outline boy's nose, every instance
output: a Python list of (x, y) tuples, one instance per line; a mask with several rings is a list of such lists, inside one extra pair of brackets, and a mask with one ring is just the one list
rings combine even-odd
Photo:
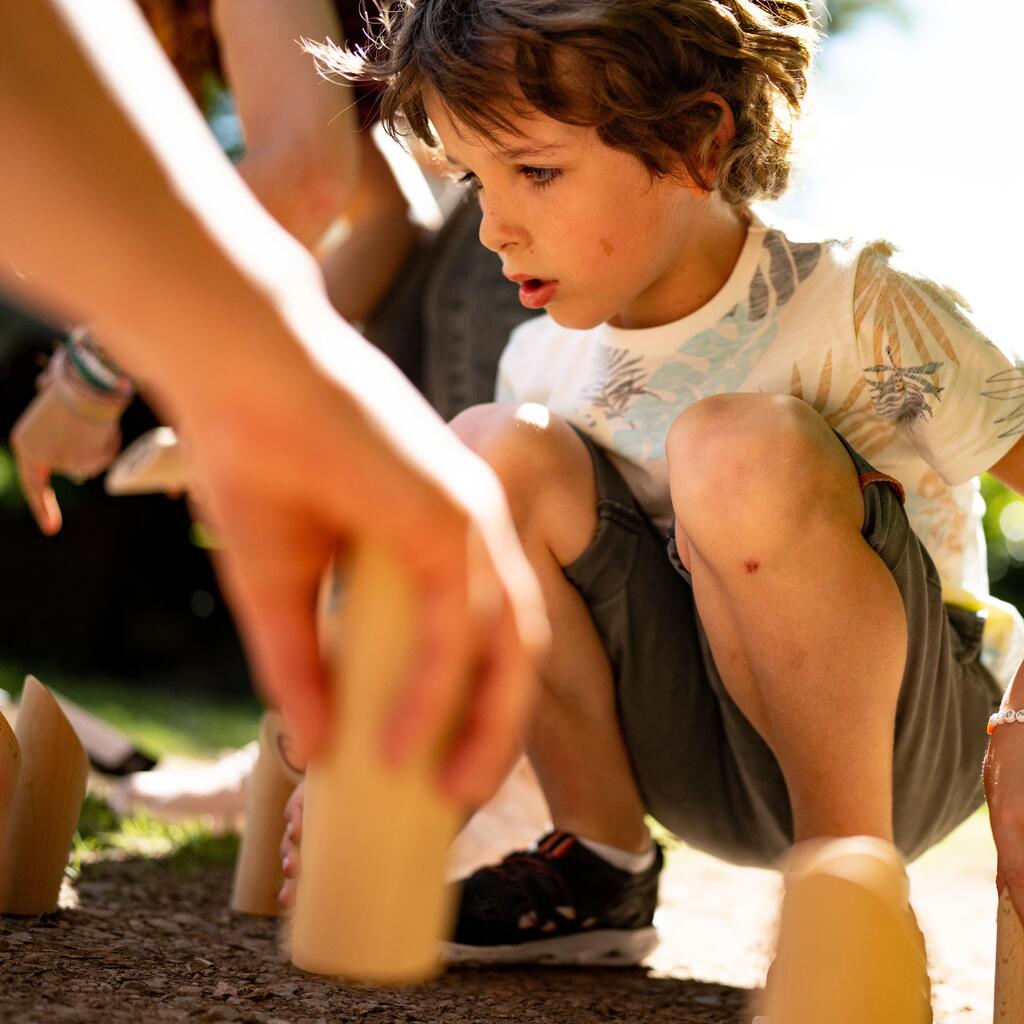
[(497, 253), (507, 251), (514, 246), (523, 244), (526, 237), (524, 229), (503, 214), (503, 209), (492, 202), (485, 202), (481, 195), (481, 205), (483, 214), (479, 231), (479, 238), (482, 245), (491, 251)]

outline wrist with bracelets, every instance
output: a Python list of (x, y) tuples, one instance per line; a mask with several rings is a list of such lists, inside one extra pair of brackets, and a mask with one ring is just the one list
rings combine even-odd
[(987, 729), (988, 734), (992, 735), (999, 726), (1013, 724), (1019, 724), (1024, 723), (1024, 710), (1001, 710), (990, 716)]
[(68, 362), (82, 382), (100, 394), (113, 395), (130, 400), (135, 394), (135, 384), (121, 369), (94, 341), (86, 328), (77, 328), (69, 336), (64, 348)]
[(51, 360), (49, 370), (49, 384), (63, 403), (77, 415), (97, 423), (117, 422), (131, 400), (132, 395), (111, 391), (104, 391), (94, 386), (79, 373), (69, 358), (67, 346), (61, 346)]

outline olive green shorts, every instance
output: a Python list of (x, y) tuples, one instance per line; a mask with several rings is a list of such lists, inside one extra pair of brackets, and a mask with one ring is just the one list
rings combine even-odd
[[(675, 551), (675, 540), (652, 525), (603, 451), (581, 434), (593, 460), (598, 494), (599, 525), (592, 544), (564, 573), (586, 602), (613, 666), (619, 719), (638, 786), (651, 815), (688, 844), (739, 864), (771, 865), (792, 844), (793, 824), (786, 784), (774, 755), (725, 690), (698, 614), (688, 574)], [(979, 661), (983, 620), (973, 612), (945, 605), (935, 565), (910, 526), (903, 509), (901, 485), (873, 469), (846, 444), (860, 475), (865, 511), (863, 535), (890, 571), (904, 600), (909, 631), (908, 653), (895, 724), (894, 783), (894, 825), (896, 845), (911, 859), (943, 837), (982, 803), (981, 771), (988, 716), (999, 707), (1001, 688)], [(872, 672), (872, 651), (863, 651), (863, 672)]]

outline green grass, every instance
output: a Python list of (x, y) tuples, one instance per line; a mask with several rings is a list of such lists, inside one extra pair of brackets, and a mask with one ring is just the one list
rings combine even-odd
[(73, 842), (67, 874), (75, 881), (80, 876), (83, 865), (113, 852), (126, 856), (161, 859), (170, 863), (182, 874), (191, 875), (206, 865), (231, 866), (237, 857), (238, 837), (234, 835), (214, 835), (202, 821), (164, 822), (143, 813), (123, 818), (115, 814), (104, 801), (93, 795), (87, 795)]
[[(254, 697), (237, 698), (191, 691), (173, 692), (110, 680), (78, 679), (49, 675), (41, 681), (125, 733), (141, 749), (157, 758), (169, 755), (196, 757), (210, 757), (223, 750), (242, 746), (257, 737), (261, 708)], [(22, 687), (24, 672), (10, 664), (0, 662), (0, 689), (9, 690), (16, 698)]]

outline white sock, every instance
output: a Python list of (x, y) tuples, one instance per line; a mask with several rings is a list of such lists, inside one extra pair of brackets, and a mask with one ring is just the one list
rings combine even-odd
[(655, 861), (656, 853), (653, 841), (649, 843), (648, 851), (641, 853), (636, 853), (611, 846), (578, 836), (578, 841), (594, 853), (618, 869), (635, 874), (641, 873), (649, 868)]

